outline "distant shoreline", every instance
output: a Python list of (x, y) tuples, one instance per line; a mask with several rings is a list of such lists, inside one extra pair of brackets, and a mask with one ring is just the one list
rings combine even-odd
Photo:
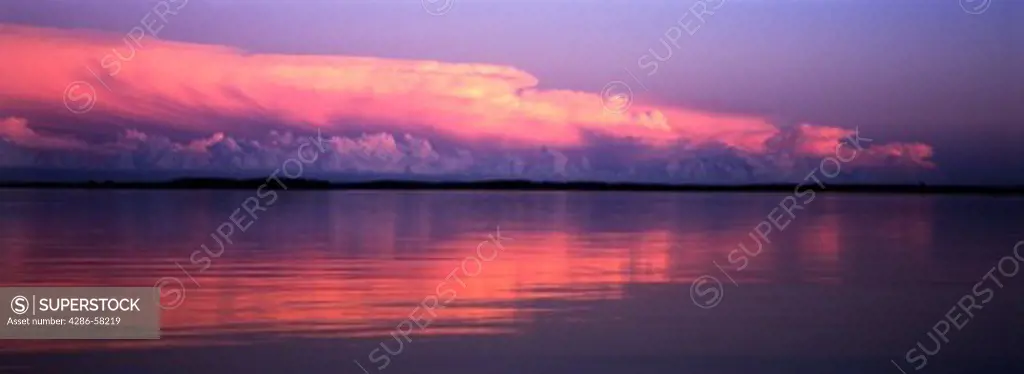
[(801, 191), (808, 189), (824, 192), (867, 193), (1019, 195), (1024, 195), (1024, 186), (997, 187), (993, 186), (859, 185), (852, 184), (834, 185), (825, 184), (824, 188), (812, 183), (802, 184), (697, 185), (693, 184), (683, 185), (636, 183), (577, 182), (538, 182), (518, 180), (500, 180), (461, 182), (436, 182), (384, 180), (360, 182), (332, 182), (317, 180), (282, 180), (283, 188), (275, 182), (262, 179), (180, 179), (171, 181), (145, 182), (0, 182), (0, 188), (11, 189), (98, 189), (102, 190), (117, 189), (146, 190), (233, 190), (256, 189), (265, 184), (267, 188), (278, 190), (461, 190), (488, 191), (611, 191), (634, 192), (783, 192), (792, 193), (799, 187)]

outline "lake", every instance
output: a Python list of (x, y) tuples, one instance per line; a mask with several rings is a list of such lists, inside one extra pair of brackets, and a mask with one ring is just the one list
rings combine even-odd
[[(812, 201), (778, 193), (277, 191), (272, 202), (254, 191), (136, 191), (70, 190), (0, 190), (0, 284), (7, 286), (164, 286), (154, 296), (162, 304), (162, 339), (129, 341), (0, 341), (0, 373), (497, 373), (913, 373), (1020, 373), (1024, 331), (1024, 285), (1013, 247), (1024, 238), (1024, 199), (1014, 197), (881, 195), (818, 193)], [(245, 203), (255, 196), (263, 205)]]

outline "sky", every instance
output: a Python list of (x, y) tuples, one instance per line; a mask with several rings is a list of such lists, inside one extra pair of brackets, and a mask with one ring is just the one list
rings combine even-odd
[(1007, 0), (631, 0), (0, 0), (0, 173), (15, 179), (27, 168), (65, 172), (115, 170), (155, 178), (166, 173), (211, 176), (270, 172), (301, 156), (308, 176), (360, 175), (435, 179), (510, 178), (698, 183), (750, 183), (800, 181), (817, 169), (837, 181), (976, 184), (1024, 183), (1024, 63), (1024, 2)]

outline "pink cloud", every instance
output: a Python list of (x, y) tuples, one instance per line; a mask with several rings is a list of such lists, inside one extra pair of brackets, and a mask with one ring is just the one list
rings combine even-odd
[(0, 119), (0, 139), (4, 139), (24, 148), (34, 149), (55, 150), (86, 150), (93, 148), (83, 141), (72, 138), (53, 135), (47, 135), (41, 134), (28, 127), (28, 120), (22, 118), (11, 117), (4, 119)]
[[(0, 44), (7, 53), (0, 69), (0, 109), (9, 112), (39, 107), (60, 108), (68, 100), (72, 105), (95, 104), (85, 116), (97, 118), (127, 118), (159, 128), (214, 134), (181, 147), (201, 152), (225, 139), (228, 129), (222, 118), (263, 118), (300, 130), (345, 131), (345, 122), (379, 127), (380, 133), (433, 132), (470, 144), (488, 144), (492, 149), (542, 146), (565, 149), (587, 147), (588, 134), (637, 142), (656, 152), (724, 146), (752, 156), (778, 152), (780, 146), (793, 155), (818, 158), (833, 155), (842, 138), (855, 133), (850, 129), (804, 124), (793, 130), (782, 129), (759, 117), (698, 111), (684, 108), (638, 103), (622, 114), (607, 112), (598, 93), (539, 89), (537, 78), (515, 67), (388, 59), (367, 57), (255, 54), (228, 47), (143, 39), (137, 43), (117, 36), (80, 30), (60, 30), (0, 24)], [(932, 147), (924, 144), (873, 144), (858, 162), (867, 165), (898, 159), (909, 166), (931, 168)], [(83, 141), (39, 136), (22, 120), (5, 124), (0, 135), (26, 147), (81, 149), (89, 148)], [(394, 137), (389, 139), (338, 140), (333, 146), (347, 153), (373, 146), (377, 151), (360, 150), (361, 154), (394, 154)], [(83, 86), (69, 93), (65, 89), (75, 80), (90, 83), (96, 95)], [(378, 164), (396, 167), (381, 157)], [(100, 83), (89, 71), (99, 74)]]

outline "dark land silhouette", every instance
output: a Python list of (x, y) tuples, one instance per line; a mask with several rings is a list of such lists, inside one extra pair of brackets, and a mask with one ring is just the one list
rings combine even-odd
[(281, 190), (475, 190), (552, 191), (618, 191), (641, 192), (792, 192), (810, 189), (822, 192), (866, 193), (950, 194), (1019, 195), (1024, 195), (1024, 186), (989, 186), (878, 184), (826, 184), (822, 187), (813, 182), (801, 184), (755, 184), (733, 185), (671, 184), (591, 182), (561, 182), (518, 180), (494, 180), (459, 182), (446, 182), (383, 180), (354, 182), (334, 182), (310, 179), (279, 179), (280, 183), (274, 180), (254, 179), (185, 178), (166, 181), (140, 182), (91, 181), (85, 182), (0, 182), (0, 188), (69, 189), (161, 189), (183, 190), (194, 189), (255, 189), (260, 187)]

